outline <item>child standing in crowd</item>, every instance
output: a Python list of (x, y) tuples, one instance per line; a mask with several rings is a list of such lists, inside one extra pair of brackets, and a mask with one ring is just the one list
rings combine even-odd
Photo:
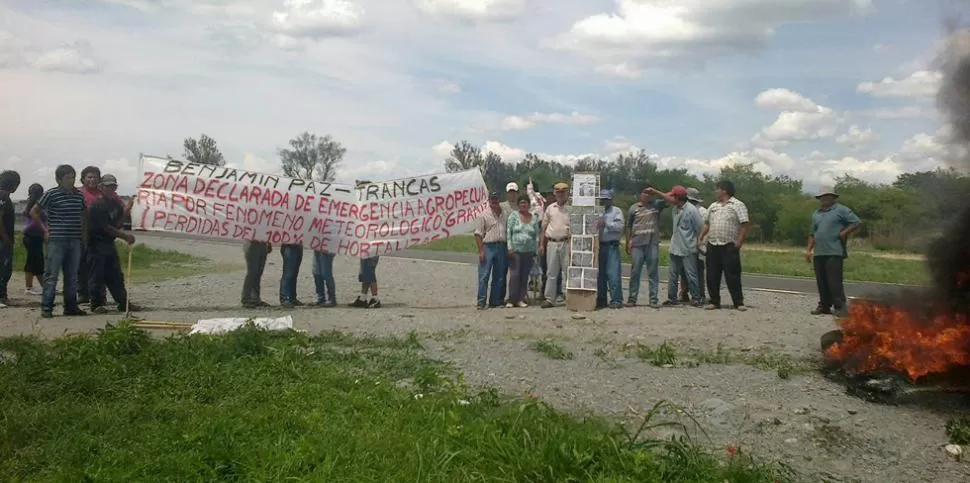
[(15, 237), (15, 210), (10, 196), (18, 189), (21, 181), (19, 174), (15, 171), (5, 171), (0, 174), (0, 189), (3, 193), (0, 197), (0, 309), (8, 307), (8, 286), (13, 270), (14, 241)]
[[(365, 308), (381, 308), (381, 303), (378, 297), (378, 285), (376, 273), (376, 268), (379, 261), (379, 255), (374, 257), (360, 260), (360, 265), (359, 280), (361, 284), (361, 293), (351, 305), (352, 307)], [(367, 299), (367, 294), (369, 290), (371, 297), (369, 301)]]
[(59, 273), (63, 272), (64, 282), (63, 292), (64, 304), (64, 316), (79, 316), (88, 315), (78, 307), (78, 271), (81, 259), (82, 241), (87, 210), (83, 194), (75, 186), (77, 174), (71, 165), (59, 165), (55, 171), (56, 187), (46, 191), (31, 210), (31, 216), (37, 223), (42, 223), (41, 211), (46, 210), (49, 222), (44, 228), (45, 238), (48, 242), (48, 252), (45, 270), (41, 317), (51, 319)]
[[(44, 254), (44, 230), (43, 226), (46, 216), (42, 213), (42, 222), (38, 223), (29, 215), (32, 209), (40, 199), (44, 192), (42, 185), (35, 183), (28, 188), (28, 201), (23, 215), (25, 222), (22, 241), (26, 252), (26, 260), (24, 269), (25, 281), (25, 294), (30, 295), (42, 295), (43, 277), (45, 265)], [(38, 288), (34, 288), (33, 282), (36, 278)]]

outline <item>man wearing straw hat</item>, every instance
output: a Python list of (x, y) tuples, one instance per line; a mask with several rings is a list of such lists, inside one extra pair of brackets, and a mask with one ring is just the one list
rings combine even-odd
[(820, 207), (814, 212), (805, 257), (806, 261), (813, 264), (819, 295), (819, 303), (816, 309), (810, 312), (814, 315), (831, 314), (842, 315), (846, 314), (846, 299), (843, 282), (844, 268), (844, 260), (847, 256), (847, 237), (860, 226), (861, 220), (852, 210), (838, 202), (839, 196), (832, 187), (823, 186), (816, 197), (820, 203)]
[(106, 313), (106, 288), (117, 304), (119, 311), (132, 312), (140, 309), (133, 304), (129, 304), (123, 271), (115, 240), (119, 238), (132, 245), (136, 242), (133, 235), (121, 230), (126, 209), (117, 195), (117, 180), (114, 175), (106, 174), (100, 178), (100, 185), (103, 195), (92, 204), (88, 211), (87, 247), (85, 261), (88, 274), (88, 288), (92, 313)]

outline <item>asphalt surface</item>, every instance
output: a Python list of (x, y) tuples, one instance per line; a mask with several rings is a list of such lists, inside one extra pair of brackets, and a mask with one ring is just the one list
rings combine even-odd
[[(792, 277), (744, 273), (742, 279), (743, 290), (751, 290), (776, 293), (786, 293), (796, 295), (818, 293), (814, 278)], [(910, 285), (869, 282), (845, 281), (846, 295), (851, 298), (884, 297), (900, 293), (908, 289), (914, 289), (919, 287)], [(477, 265), (477, 255), (470, 253), (450, 252), (423, 250), (406, 250), (387, 256), (393, 257), (452, 263)], [(177, 238), (199, 240), (214, 243), (230, 245), (241, 245), (238, 241), (215, 238), (208, 238), (172, 233), (143, 232), (139, 231), (134, 234), (141, 242), (157, 238)], [(660, 281), (665, 282), (668, 278), (667, 267), (660, 267)], [(622, 266), (624, 277), (629, 278), (631, 267), (628, 263)], [(722, 297), (727, 297), (726, 291)]]

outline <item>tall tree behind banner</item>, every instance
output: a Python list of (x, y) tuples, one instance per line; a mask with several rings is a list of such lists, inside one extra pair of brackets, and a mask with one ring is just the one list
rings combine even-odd
[(336, 176), (336, 172), (346, 152), (345, 148), (328, 134), (321, 137), (307, 131), (302, 133), (289, 141), (290, 149), (280, 149), (279, 154), (284, 175), (291, 178), (327, 182), (333, 182)]
[(204, 165), (225, 166), (225, 161), (224, 156), (218, 148), (216, 141), (212, 138), (203, 133), (197, 140), (191, 137), (186, 137), (183, 143), (184, 151), (184, 156), (187, 161)]

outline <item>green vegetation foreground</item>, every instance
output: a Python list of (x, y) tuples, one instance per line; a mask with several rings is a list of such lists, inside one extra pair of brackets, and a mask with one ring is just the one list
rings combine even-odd
[[(848, 280), (920, 285), (928, 282), (929, 276), (925, 261), (902, 258), (891, 258), (850, 251), (849, 257), (845, 260), (844, 277)], [(742, 266), (745, 273), (814, 278), (813, 266), (805, 261), (803, 251), (793, 250), (766, 250), (753, 247), (742, 248)], [(424, 250), (470, 253), (476, 253), (477, 248), (471, 236), (455, 236), (415, 248)], [(661, 266), (669, 266), (669, 257), (666, 245), (661, 245)], [(621, 250), (622, 263), (630, 263), (630, 256)]]
[(737, 451), (718, 459), (686, 440), (652, 441), (596, 420), (581, 420), (556, 412), (538, 401), (503, 401), (493, 389), (474, 395), (446, 376), (446, 368), (421, 356), (418, 339), (357, 339), (334, 332), (312, 337), (296, 333), (272, 334), (249, 327), (227, 336), (175, 336), (161, 341), (123, 323), (93, 336), (78, 336), (49, 341), (21, 337), (0, 340), (0, 407), (4, 408), (0, 437), (0, 481), (441, 481), (773, 482), (793, 480), (793, 474), (772, 465), (759, 464)]

